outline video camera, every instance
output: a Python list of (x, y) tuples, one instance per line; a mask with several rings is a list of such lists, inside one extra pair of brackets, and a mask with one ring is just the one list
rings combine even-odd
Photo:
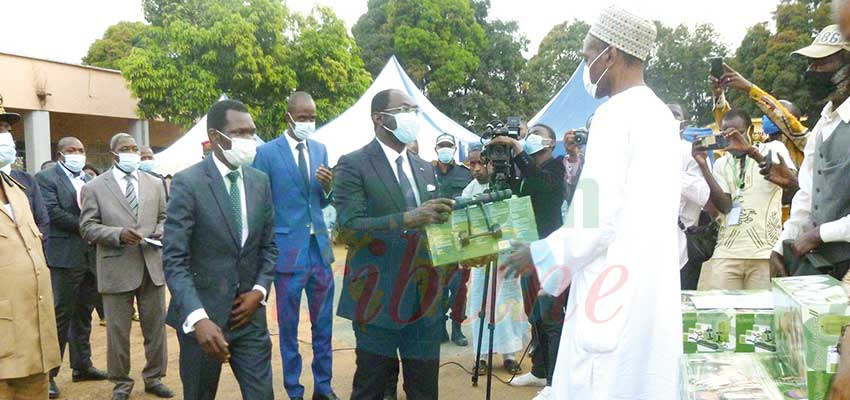
[(488, 142), (497, 137), (502, 136), (506, 136), (519, 141), (519, 133), (522, 122), (520, 117), (508, 117), (506, 123), (499, 121), (493, 121), (487, 125), (481, 139), (485, 146), (481, 155), (493, 164), (493, 174), (491, 178), (491, 188), (496, 191), (500, 190), (509, 189), (509, 183), (514, 176), (514, 169), (512, 165), (514, 155), (512, 146), (501, 144), (497, 144), (489, 145)]

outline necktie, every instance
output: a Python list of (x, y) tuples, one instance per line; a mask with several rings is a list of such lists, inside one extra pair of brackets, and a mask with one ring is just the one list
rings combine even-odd
[(234, 220), (237, 232), (241, 235), (243, 230), (242, 223), (241, 196), (238, 184), (238, 180), (240, 176), (240, 172), (236, 170), (226, 174), (230, 182), (230, 187), (229, 194), (230, 196), (231, 210)]
[(414, 192), (410, 184), (410, 181), (405, 173), (403, 167), (404, 158), (400, 156), (396, 159), (397, 171), (398, 179), (401, 190), (404, 196), (405, 204), (408, 211), (416, 208), (417, 204)]
[(296, 148), (298, 151), (298, 165), (301, 177), (304, 183), (305, 188), (309, 194), (310, 185), (308, 169), (304, 152), (305, 146), (303, 142), (297, 144)]
[(133, 176), (128, 174), (124, 178), (126, 182), (126, 188), (125, 192), (128, 203), (135, 216), (138, 216), (138, 207), (139, 207), (137, 194), (135, 191), (134, 185), (132, 184)]

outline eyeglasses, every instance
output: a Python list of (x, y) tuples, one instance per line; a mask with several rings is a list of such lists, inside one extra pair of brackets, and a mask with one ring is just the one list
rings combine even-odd
[(419, 114), (420, 111), (418, 106), (400, 106), (402, 107), (398, 107), (390, 109), (384, 110), (383, 113), (389, 114), (393, 115), (401, 113), (414, 113)]

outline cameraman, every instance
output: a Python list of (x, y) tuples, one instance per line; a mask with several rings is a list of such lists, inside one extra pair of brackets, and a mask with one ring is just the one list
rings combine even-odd
[[(501, 144), (511, 146), (514, 154), (513, 163), (520, 171), (520, 180), (512, 185), (512, 190), (520, 196), (530, 196), (536, 222), (539, 237), (543, 239), (562, 225), (561, 207), (564, 200), (566, 170), (563, 164), (553, 157), (553, 151), (556, 141), (554, 129), (540, 123), (530, 128), (525, 140), (519, 141), (506, 136), (497, 136), (488, 145)], [(532, 332), (536, 345), (532, 358), (532, 371), (513, 380), (512, 386), (551, 386), (565, 312), (567, 291), (557, 298), (546, 295), (537, 296), (540, 291), (540, 283), (529, 277), (522, 277), (522, 285), (526, 310), (532, 325)]]

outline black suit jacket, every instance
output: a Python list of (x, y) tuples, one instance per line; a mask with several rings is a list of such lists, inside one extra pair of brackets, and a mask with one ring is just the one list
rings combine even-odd
[(9, 175), (24, 187), (24, 191), (28, 199), (34, 219), (43, 236), (47, 237), (49, 226), (49, 218), (47, 210), (43, 200), (39, 186), (35, 178), (26, 172), (12, 169)]
[(521, 172), (521, 178), (517, 192), (521, 196), (530, 196), (535, 217), (539, 238), (544, 238), (562, 226), (563, 222), (562, 211), (562, 205), (564, 200), (565, 184), (564, 178), (567, 171), (562, 163), (553, 158), (545, 162), (538, 168), (532, 158), (523, 151), (515, 157), (514, 161)]
[[(166, 322), (182, 334), (182, 325), (191, 312), (203, 308), (212, 321), (226, 330), (233, 301), (239, 294), (252, 290), (255, 284), (261, 285), (268, 291), (273, 281), (278, 252), (274, 240), (274, 211), (268, 176), (248, 166), (243, 168), (249, 234), (244, 246), (241, 245), (241, 231), (237, 232), (235, 218), (230, 210), (230, 198), (222, 177), (210, 155), (204, 160), (175, 175), (171, 185), (171, 196), (168, 202), (164, 230), (163, 264), (165, 277), (171, 296)], [(253, 316), (265, 326), (264, 309), (260, 309)]]
[[(338, 311), (339, 316), (364, 324), (372, 324), (390, 329), (397, 329), (423, 320), (430, 321), (442, 316), (444, 307), (438, 294), (442, 292), (444, 277), (442, 270), (432, 267), (424, 243), (424, 232), (403, 229), (404, 197), (390, 163), (377, 140), (373, 140), (370, 144), (359, 150), (341, 157), (335, 169), (334, 190), (340, 235), (349, 248)], [(421, 203), (434, 198), (437, 192), (435, 177), (431, 164), (407, 151)]]
[[(90, 246), (81, 238), (79, 227), (80, 223), (80, 210), (77, 198), (77, 194), (62, 165), (58, 162), (55, 167), (40, 172), (35, 176), (49, 216), (49, 226), (45, 250), (48, 266), (54, 268), (74, 268), (82, 266), (88, 266), (85, 256)], [(82, 173), (83, 180), (88, 182), (88, 177)]]

